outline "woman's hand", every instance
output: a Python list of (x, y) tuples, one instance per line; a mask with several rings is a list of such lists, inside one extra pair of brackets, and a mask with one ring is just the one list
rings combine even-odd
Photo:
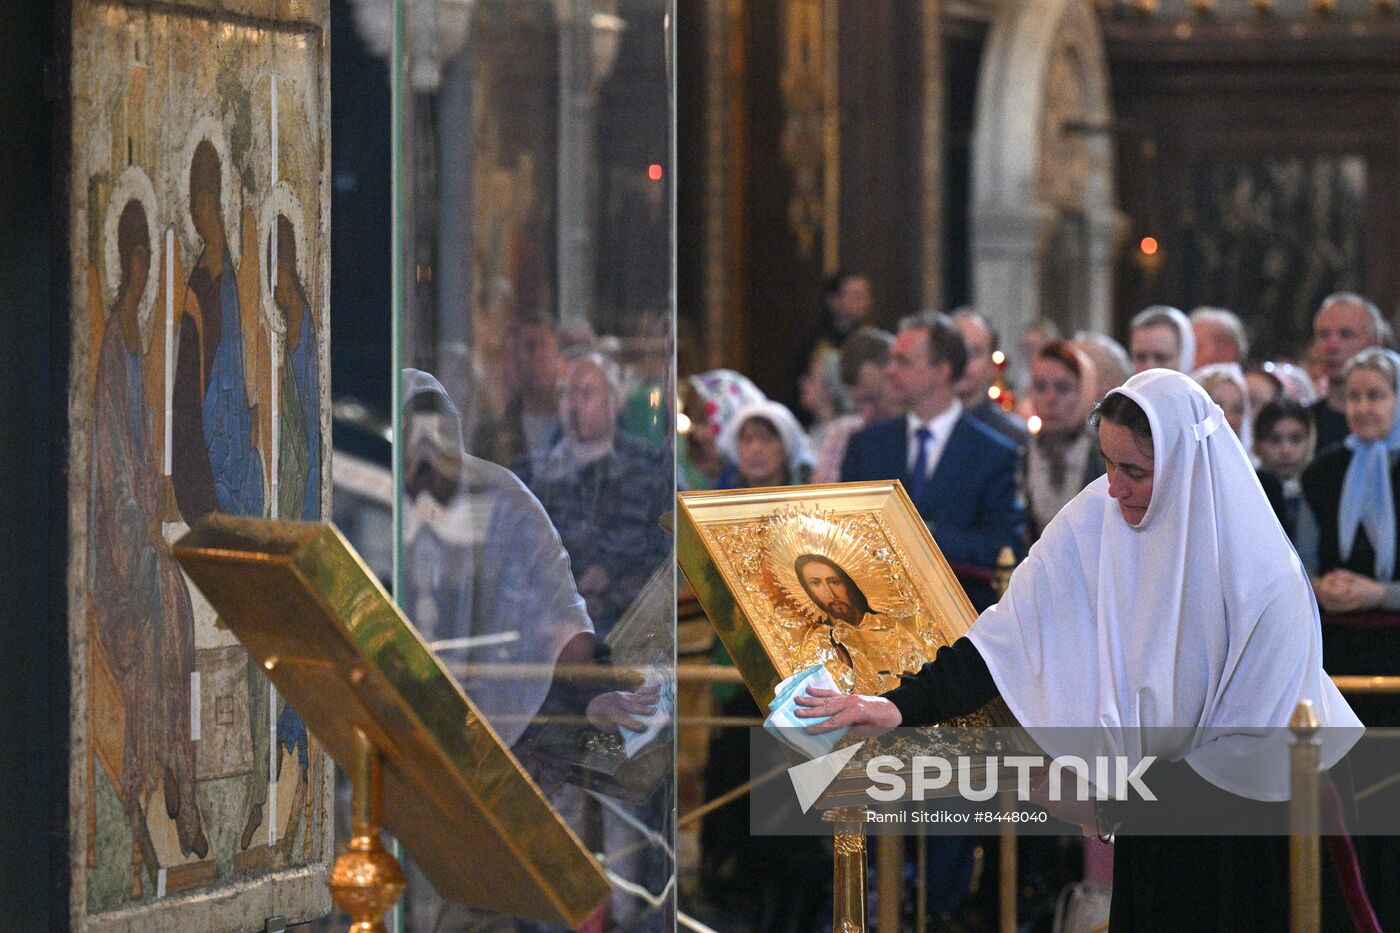
[(618, 733), (621, 726), (635, 732), (645, 731), (647, 725), (643, 718), (655, 714), (661, 687), (657, 684), (648, 684), (633, 692), (615, 691), (602, 694), (594, 698), (587, 706), (586, 715), (591, 724), (601, 732)]
[(810, 735), (830, 732), (845, 726), (851, 727), (858, 735), (873, 736), (901, 725), (902, 717), (898, 708), (890, 701), (881, 697), (861, 695), (844, 695), (835, 691), (809, 687), (806, 692), (795, 697), (798, 708), (796, 716), (802, 719), (830, 718), (805, 728)]
[(1315, 582), (1314, 587), (1319, 603), (1326, 611), (1336, 613), (1373, 609), (1381, 606), (1386, 592), (1385, 585), (1375, 580), (1345, 569), (1338, 568), (1330, 572)]

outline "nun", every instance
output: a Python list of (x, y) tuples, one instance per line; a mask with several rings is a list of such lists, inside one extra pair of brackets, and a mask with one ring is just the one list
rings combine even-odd
[[(1240, 808), (1286, 808), (1289, 790), (1286, 726), (1299, 700), (1311, 699), (1323, 727), (1322, 766), (1336, 766), (1360, 735), (1359, 721), (1323, 670), (1318, 609), (1306, 573), (1273, 514), (1244, 449), (1204, 390), (1184, 374), (1157, 368), (1138, 374), (1101, 401), (1093, 418), (1107, 470), (1056, 515), (1015, 573), (1002, 600), (982, 613), (968, 632), (895, 689), (877, 698), (813, 690), (798, 700), (804, 718), (830, 717), (809, 732), (852, 726), (866, 732), (936, 723), (971, 712), (998, 695), (1048, 755), (1065, 755), (1066, 726), (1107, 734), (1116, 749), (1134, 759), (1151, 755), (1176, 782)], [(1107, 801), (1089, 819), (1104, 835), (1116, 829), (1111, 930), (1274, 930), (1287, 928), (1287, 840), (1270, 836), (1203, 838), (1139, 835), (1131, 811)]]

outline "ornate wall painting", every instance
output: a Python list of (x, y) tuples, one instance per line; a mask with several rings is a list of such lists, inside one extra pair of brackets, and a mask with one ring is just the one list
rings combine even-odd
[(1189, 170), (1189, 195), (1182, 211), (1181, 238), (1184, 295), (1192, 304), (1208, 302), (1231, 308), (1244, 319), (1256, 351), (1269, 357), (1291, 353), (1309, 343), (1313, 314), (1323, 298), (1337, 290), (1361, 290), (1365, 243), (1368, 160), (1364, 154), (1307, 156), (1282, 155), (1254, 160), (1223, 158), (1202, 159)]
[(169, 545), (207, 511), (297, 519), (318, 519), (329, 500), (328, 292), (327, 9), (324, 0), (175, 3), (155, 7), (85, 1), (73, 11), (72, 342), (69, 564), (73, 750), (70, 771), (71, 920), (75, 930), (253, 929), (272, 913), (305, 918), (327, 910), (331, 770), (322, 752), (169, 556)]
[[(897, 686), (900, 673), (912, 672), (967, 631), (977, 615), (900, 484), (888, 481), (680, 494), (677, 546), (678, 561), (759, 705), (767, 705), (779, 680), (816, 663), (824, 664), (846, 692), (879, 693)], [(998, 699), (967, 719), (965, 724), (1010, 725), (1012, 717)]]

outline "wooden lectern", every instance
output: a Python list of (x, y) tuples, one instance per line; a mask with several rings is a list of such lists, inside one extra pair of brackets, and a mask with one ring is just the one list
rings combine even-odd
[(355, 933), (382, 930), (381, 914), (397, 900), (405, 885), (398, 864), (378, 843), (381, 823), (399, 839), (444, 899), (540, 922), (577, 928), (608, 897), (610, 886), (600, 865), (577, 839), (350, 546), (332, 525), (214, 516), (205, 517), (172, 550), (186, 572), (354, 784), (353, 838), (332, 869), (331, 884), (336, 903), (353, 917)]

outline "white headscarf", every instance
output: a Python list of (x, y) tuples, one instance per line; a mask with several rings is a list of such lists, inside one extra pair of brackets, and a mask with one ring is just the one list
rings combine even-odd
[(771, 424), (778, 433), (784, 446), (787, 467), (790, 472), (816, 465), (808, 438), (796, 418), (786, 406), (778, 402), (765, 399), (748, 403), (736, 413), (726, 426), (718, 441), (719, 450), (723, 456), (733, 463), (738, 464), (738, 437), (744, 423), (755, 417), (761, 418)]
[(1179, 353), (1177, 368), (1180, 372), (1189, 373), (1195, 368), (1195, 340), (1194, 331), (1187, 316), (1177, 308), (1164, 305), (1152, 305), (1135, 315), (1130, 324), (1130, 330), (1136, 331), (1139, 327), (1167, 324), (1175, 329), (1178, 341)]
[(1209, 393), (1208, 383), (1215, 380), (1224, 380), (1232, 383), (1241, 391), (1243, 403), (1243, 413), (1239, 438), (1246, 452), (1251, 454), (1254, 449), (1253, 426), (1253, 413), (1248, 386), (1243, 369), (1237, 362), (1211, 364), (1194, 370), (1191, 374), (1192, 378)]
[(691, 376), (688, 381), (702, 399), (707, 419), (722, 431), (731, 423), (735, 415), (747, 405), (764, 400), (766, 396), (747, 376), (729, 369), (716, 369)]
[(1299, 699), (1312, 699), (1321, 725), (1334, 728), (1323, 732), (1322, 763), (1330, 768), (1360, 736), (1360, 723), (1321, 667), (1321, 635), (1317, 605), (1302, 565), (1277, 521), (1239, 440), (1224, 425), (1223, 413), (1197, 384), (1180, 373), (1156, 368), (1135, 376), (1117, 391), (1138, 404), (1149, 417), (1153, 437), (1155, 486), (1142, 523), (1129, 526), (1107, 491), (1108, 477), (1098, 478), (1059, 513), (1015, 572), (1003, 600), (982, 614), (969, 633), (1013, 714), (1051, 754), (1083, 754), (1083, 750), (1055, 749), (1069, 740), (1052, 726), (1097, 728), (1100, 753), (1187, 761), (1200, 776), (1226, 791), (1258, 800), (1283, 800), (1290, 795), (1286, 727)]
[[(444, 505), (426, 493), (404, 503), (404, 591), (398, 598), (424, 639), (430, 643), (505, 744), (514, 744), (540, 709), (553, 681), (549, 673), (566, 645), (577, 635), (594, 631), (575, 585), (566, 551), (542, 505), (513, 473), (495, 464), (466, 454), (462, 449), (457, 410), (439, 382), (427, 372), (404, 369), (405, 429), (409, 463), (420, 457), (440, 470), (459, 470), (454, 496)], [(434, 419), (432, 431), (419, 431), (412, 423), (409, 402), (424, 394), (438, 397), (443, 419)], [(479, 671), (484, 666), (505, 663), (534, 665), (541, 676), (496, 677)], [(478, 669), (475, 675), (463, 676), (466, 667)]]

